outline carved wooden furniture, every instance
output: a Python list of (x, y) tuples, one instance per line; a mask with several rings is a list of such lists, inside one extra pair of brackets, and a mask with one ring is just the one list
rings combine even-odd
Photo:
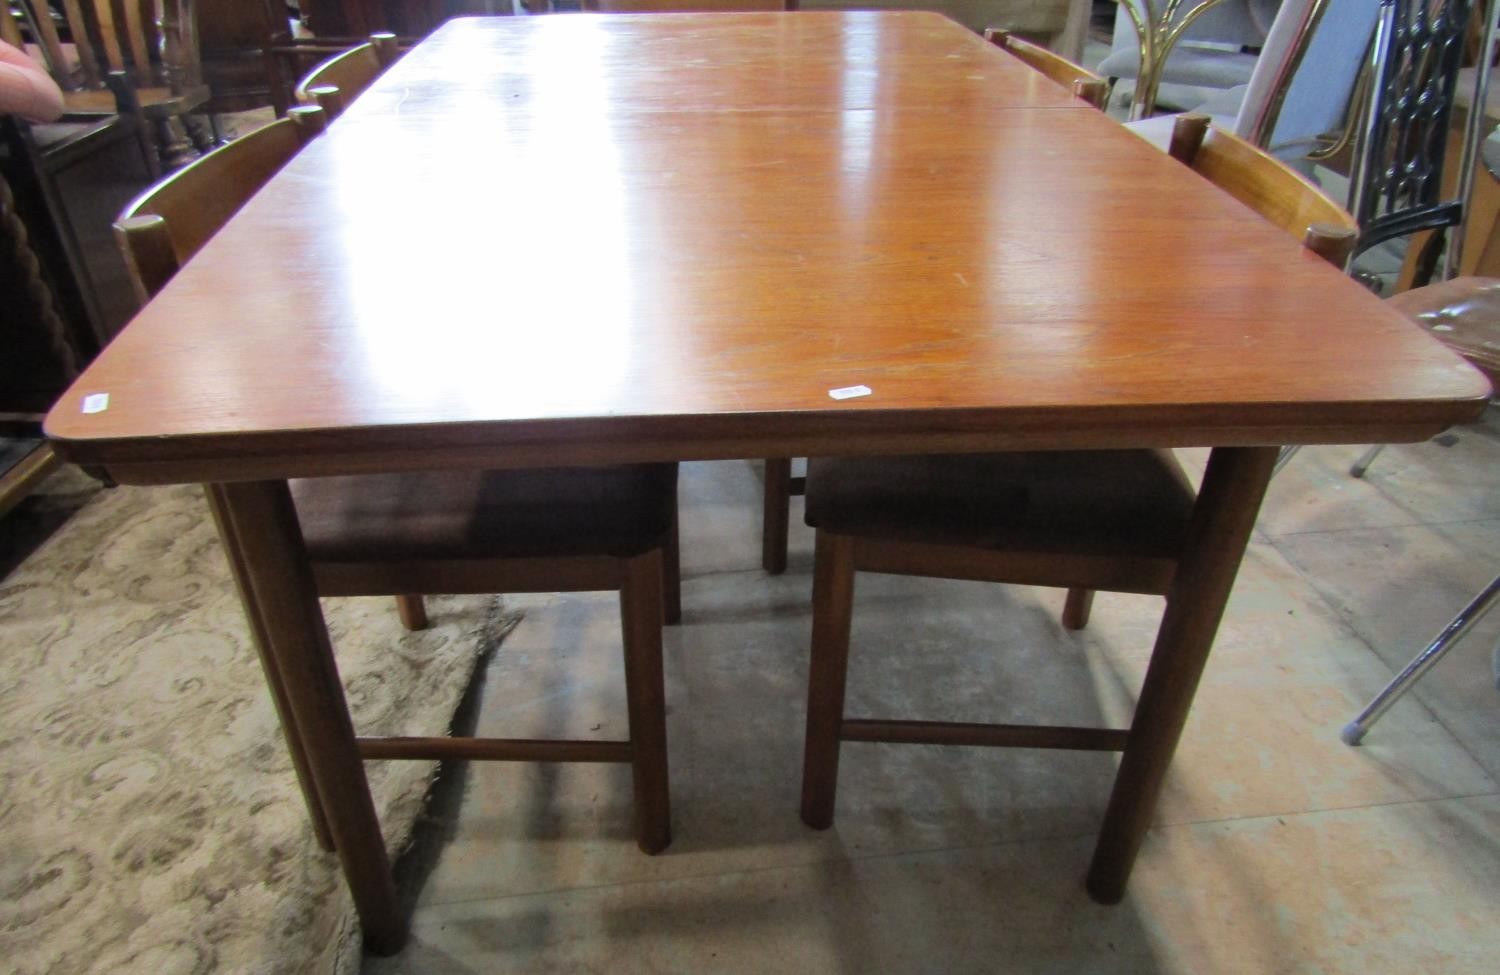
[[(975, 35), (932, 13), (905, 12), (455, 19), (411, 51), (360, 96), (358, 125), (336, 125), (304, 149), (181, 270), (52, 410), (46, 428), (66, 457), (103, 466), (122, 483), (214, 482), (262, 616), (269, 673), (280, 680), (371, 948), (396, 950), (406, 930), (328, 648), (306, 541), (296, 525), (287, 478), (657, 462), (686, 459), (1214, 446), (1163, 634), (1161, 663), (1150, 672), (1089, 885), (1100, 900), (1119, 899), (1193, 694), (1280, 442), (1414, 441), (1479, 414), (1489, 385), (1461, 359), (1241, 204)], [(588, 75), (586, 97), (551, 81)], [(84, 396), (109, 394), (107, 409), (83, 413)], [(835, 400), (828, 392), (861, 386), (870, 393)]]
[[(673, 463), (556, 470), (461, 472), (301, 479), (290, 482), (291, 511), (308, 552), (317, 593), (322, 596), (398, 595), (401, 619), (410, 630), (427, 625), (421, 593), (620, 590), (631, 740), (620, 742), (360, 738), (360, 754), (367, 759), (460, 758), (484, 760), (621, 761), (634, 766), (639, 844), (645, 852), (659, 852), (670, 840), (660, 632), (663, 616), (675, 623), (681, 614), (675, 514), (676, 467)], [(285, 118), (243, 136), (166, 179), (128, 207), (114, 227), (144, 302), (159, 292), (212, 235), (326, 123), (320, 107), (298, 107)], [(208, 493), (257, 641), (261, 643), (277, 604), (250, 584), (241, 551), (254, 544), (227, 505), (232, 486), (209, 485)], [(269, 683), (319, 839), (328, 850), (334, 848), (324, 809), (308, 773), (304, 742), (297, 736), (286, 686), (268, 665)]]
[[(46, 404), (37, 398), (49, 396), (49, 390), (19, 389), (15, 386), (36, 384), (36, 373), (53, 372), (51, 379), (60, 384), (76, 376), (77, 360), (41, 259), (31, 243), (31, 235), (17, 208), (15, 197), (4, 175), (0, 173), (0, 294), (7, 296), (0, 306), (0, 335), (7, 354), (0, 362), (0, 410), (6, 414), (6, 434), (24, 433), (26, 441), (38, 436), (35, 427)], [(0, 472), (0, 517), (25, 498), (59, 463), (51, 443), (42, 442)]]
[(201, 119), (189, 118), (189, 113), (201, 111), (209, 99), (209, 89), (203, 84), (198, 57), (194, 0), (93, 0), (63, 0), (67, 30), (66, 43), (53, 20), (47, 0), (18, 0), (30, 31), (41, 50), (50, 73), (65, 92), (68, 113), (75, 115), (110, 115), (120, 110), (117, 95), (107, 83), (111, 72), (128, 80), (134, 102), (151, 125), (164, 166), (182, 165), (214, 142)]
[(294, 93), (299, 103), (320, 105), (331, 121), (341, 114), (346, 104), (356, 98), (383, 71), (399, 57), (396, 35), (389, 33), (376, 33), (365, 43), (333, 56), (314, 67), (296, 86)]

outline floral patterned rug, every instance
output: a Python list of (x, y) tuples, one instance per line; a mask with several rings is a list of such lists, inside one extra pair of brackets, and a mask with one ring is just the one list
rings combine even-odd
[[(359, 966), (359, 927), (334, 857), (317, 848), (201, 490), (192, 486), (102, 491), (0, 585), (0, 968), (21, 973), (350, 972)], [(490, 596), (431, 599), (432, 628), (416, 634), (401, 630), (391, 599), (329, 599), (324, 608), (356, 725), (363, 734), (444, 734), (477, 662), (515, 625)], [(386, 761), (366, 766), (392, 854), (407, 842), (437, 764)]]

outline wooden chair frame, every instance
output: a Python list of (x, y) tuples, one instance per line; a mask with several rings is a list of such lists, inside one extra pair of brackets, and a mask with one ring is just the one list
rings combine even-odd
[[(1124, 757), (1089, 880), (1090, 893), (1109, 904), (1121, 897), (1207, 653), (1207, 645), (1233, 582), (1233, 573), (1198, 564), (1207, 538), (1221, 551), (1240, 551), (1248, 539), (1275, 454), (1266, 450), (1216, 451), (1198, 493), (1181, 550), (1172, 558), (1142, 551), (1105, 555), (1083, 552), (1009, 550), (816, 529), (814, 602), (801, 812), (804, 823), (820, 830), (832, 825), (841, 741), (851, 741), (1121, 751)], [(845, 716), (844, 707), (856, 571), (1067, 588), (1064, 625), (1074, 629), (1085, 626), (1095, 589), (1167, 596), (1167, 606), (1133, 726), (1126, 729), (894, 720)], [(1353, 219), (1278, 161), (1226, 132), (1209, 134), (1206, 117), (1177, 119), (1170, 152), (1283, 226), (1307, 213), (1336, 218), (1301, 230), (1305, 245), (1341, 268), (1358, 238)], [(1288, 196), (1312, 195), (1327, 202), (1291, 200)]]
[(370, 83), (399, 58), (400, 52), (396, 35), (389, 33), (374, 33), (369, 41), (322, 61), (300, 80), (294, 91), (295, 99), (301, 104), (316, 104), (323, 108), (330, 121), (337, 118), (342, 112)]
[[(662, 851), (671, 840), (661, 631), (663, 620), (676, 623), (681, 617), (679, 546), (676, 519), (658, 545), (634, 556), (598, 554), (557, 557), (379, 559), (311, 562), (312, 579), (319, 596), (396, 595), (403, 625), (412, 630), (427, 625), (422, 595), (618, 590), (620, 594), (630, 736), (624, 741), (459, 738), (359, 737), (356, 742), (363, 759), (626, 762), (633, 766), (637, 843), (648, 854)], [(116, 235), (143, 302), (160, 290), (184, 263), (273, 173), (327, 125), (322, 107), (299, 105), (285, 118), (236, 140), (158, 184), (129, 206), (115, 225)], [(236, 524), (232, 498), (241, 485), (209, 484), (206, 491), (247, 616), (317, 837), (325, 849), (334, 849), (324, 798), (310, 770), (308, 734), (296, 727), (289, 696), (297, 691), (270, 652), (269, 634), (290, 611), (276, 593), (255, 587), (249, 568), (259, 539)], [(298, 519), (290, 493), (283, 488), (284, 499), (265, 517)], [(215, 183), (228, 183), (215, 206), (203, 213), (198, 205)], [(324, 641), (322, 665), (336, 673), (332, 653)]]
[(984, 30), (984, 38), (1058, 84), (1066, 88), (1081, 100), (1102, 111), (1107, 107), (1113, 86), (1109, 80), (1086, 69), (1042, 46), (1023, 39), (1004, 29), (991, 27)]
[(169, 167), (185, 164), (214, 145), (215, 138), (199, 118), (188, 123), (189, 113), (201, 112), (211, 94), (203, 82), (199, 59), (194, 0), (158, 0), (159, 20), (145, 16), (143, 0), (124, 0), (117, 10), (113, 0), (64, 0), (62, 5), (77, 60), (76, 66), (68, 57), (61, 36), (51, 18), (48, 0), (19, 0), (25, 21), (39, 48), (49, 72), (64, 91), (67, 111), (71, 116), (102, 116), (122, 111), (118, 79), (132, 92), (132, 103), (152, 123), (162, 163)]
[[(762, 565), (767, 574), (782, 574), (786, 568), (791, 497), (805, 492), (805, 478), (791, 476), (791, 458), (765, 458), (764, 465), (762, 528)], [(1041, 46), (1022, 39), (1003, 29), (989, 28), (984, 31), (985, 39), (1071, 91), (1076, 97), (1101, 110), (1107, 106), (1112, 86), (1108, 80), (1085, 69)]]

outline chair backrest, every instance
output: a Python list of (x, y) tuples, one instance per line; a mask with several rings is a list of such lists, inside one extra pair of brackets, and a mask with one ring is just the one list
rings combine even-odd
[(711, 0), (640, 0), (583, 0), (582, 7), (586, 11), (613, 12), (741, 12), (796, 10), (797, 0), (722, 0), (718, 2)]
[(300, 103), (320, 105), (330, 121), (339, 115), (347, 104), (357, 98), (399, 55), (396, 36), (390, 33), (371, 34), (370, 41), (334, 56), (316, 65), (296, 86), (295, 97)]
[(136, 87), (166, 86), (179, 93), (201, 83), (196, 26), (195, 0), (60, 0), (70, 40), (65, 46), (53, 18), (48, 0), (19, 0), (24, 22), (40, 48), (48, 71), (65, 91), (105, 87), (107, 74), (123, 71)]
[(1371, 0), (1283, 0), (1251, 75), (1235, 122), (1234, 133), (1284, 160), (1298, 158), (1319, 147), (1320, 137), (1341, 129), (1350, 120), (1351, 102), (1379, 17), (1379, 5)]
[(214, 150), (149, 188), (122, 211), (114, 224), (115, 235), (130, 270), (137, 295), (144, 302), (161, 289), (187, 260), (203, 246), (249, 199), (327, 123), (322, 109), (316, 106), (300, 106), (289, 111), (288, 117), (256, 130)]
[(1107, 106), (1111, 87), (1106, 79), (1041, 46), (1015, 36), (1007, 30), (998, 28), (986, 28), (983, 35), (986, 39), (1053, 81), (1069, 89), (1075, 96), (1101, 110)]
[(1353, 251), (1359, 227), (1351, 215), (1300, 174), (1272, 156), (1231, 133), (1211, 127), (1207, 115), (1183, 115), (1175, 119), (1168, 153), (1291, 235), (1302, 240), (1304, 245), (1342, 269)]
[(1351, 175), (1350, 209), (1361, 224), (1360, 251), (1389, 239), (1423, 230), (1457, 225), (1463, 220), (1464, 202), (1459, 196), (1444, 200), (1442, 178), (1455, 88), (1474, 0), (1380, 0), (1380, 15), (1372, 59), (1373, 86), (1356, 144)]

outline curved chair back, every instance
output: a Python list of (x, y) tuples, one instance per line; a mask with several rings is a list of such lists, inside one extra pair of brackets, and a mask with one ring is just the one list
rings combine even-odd
[(115, 236), (132, 276), (137, 295), (143, 303), (158, 292), (193, 254), (203, 246), (274, 174), (326, 125), (323, 110), (315, 105), (293, 108), (286, 118), (269, 124), (215, 150), (152, 186), (123, 210), (114, 224)]
[(371, 34), (370, 41), (334, 56), (315, 66), (297, 85), (294, 93), (298, 103), (321, 106), (330, 121), (338, 117), (349, 102), (359, 96), (399, 55), (396, 36), (390, 33)]
[(1041, 46), (1015, 36), (1005, 29), (988, 28), (983, 32), (986, 39), (1053, 81), (1069, 89), (1075, 96), (1101, 110), (1107, 107), (1111, 86), (1105, 78), (1092, 72)]
[(1344, 268), (1357, 240), (1358, 226), (1352, 215), (1324, 194), (1320, 188), (1276, 158), (1227, 131), (1210, 127), (1207, 115), (1185, 115), (1174, 118), (1169, 153), (1232, 196), (1290, 234), (1302, 240), (1304, 245), (1340, 268)]

